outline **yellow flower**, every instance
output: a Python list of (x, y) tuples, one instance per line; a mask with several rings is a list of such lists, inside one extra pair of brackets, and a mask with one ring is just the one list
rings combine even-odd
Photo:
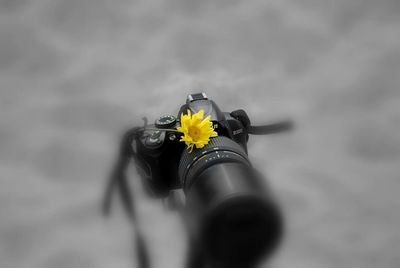
[(185, 142), (189, 151), (192, 152), (194, 146), (197, 148), (202, 148), (209, 143), (211, 137), (216, 137), (217, 135), (213, 128), (211, 120), (210, 121), (211, 116), (209, 115), (204, 119), (204, 111), (202, 110), (192, 115), (189, 109), (187, 115), (181, 114), (180, 122), (181, 126), (177, 128), (178, 131), (184, 134), (179, 141)]

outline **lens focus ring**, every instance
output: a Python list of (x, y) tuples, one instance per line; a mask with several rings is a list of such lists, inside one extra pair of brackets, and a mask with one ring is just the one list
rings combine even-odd
[(217, 163), (226, 162), (241, 162), (250, 165), (247, 155), (243, 148), (236, 142), (224, 136), (218, 136), (210, 139), (210, 142), (204, 147), (200, 149), (194, 149), (190, 154), (186, 149), (182, 154), (179, 166), (179, 177), (184, 190), (191, 186), (190, 185), (191, 178), (193, 177), (205, 169)]

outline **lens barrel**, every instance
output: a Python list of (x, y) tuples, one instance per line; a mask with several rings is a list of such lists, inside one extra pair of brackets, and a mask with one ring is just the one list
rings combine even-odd
[(227, 163), (231, 162), (242, 163), (250, 165), (247, 155), (243, 148), (236, 142), (224, 136), (217, 136), (219, 137), (212, 138), (208, 144), (201, 149), (196, 149), (189, 153), (186, 149), (182, 154), (178, 170), (181, 183), (185, 191), (189, 189), (195, 177), (200, 173), (209, 167), (218, 163)]
[(223, 263), (224, 265), (241, 263), (245, 266), (271, 254), (281, 240), (283, 225), (282, 216), (260, 174), (252, 168), (244, 149), (234, 141), (224, 136), (219, 136), (212, 139), (210, 143), (200, 150), (195, 150), (191, 153), (183, 152), (179, 167), (179, 174), (186, 196), (186, 213), (190, 234), (201, 243), (206, 255), (216, 262)]

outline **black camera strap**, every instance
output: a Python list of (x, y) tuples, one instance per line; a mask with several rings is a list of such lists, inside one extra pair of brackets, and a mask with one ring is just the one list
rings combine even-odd
[(243, 109), (239, 109), (234, 111), (230, 113), (230, 115), (240, 121), (243, 125), (248, 134), (257, 135), (264, 135), (278, 133), (288, 131), (292, 129), (293, 127), (293, 122), (289, 120), (285, 120), (280, 122), (275, 123), (266, 125), (256, 126), (251, 125), (251, 124), (250, 120), (247, 114)]
[(262, 135), (278, 133), (290, 130), (293, 128), (293, 123), (290, 121), (283, 121), (277, 123), (259, 126), (255, 126), (249, 125), (246, 129), (249, 134), (258, 135)]
[(136, 127), (126, 132), (121, 140), (118, 158), (112, 171), (106, 188), (102, 205), (102, 211), (105, 216), (109, 216), (111, 212), (113, 192), (118, 192), (124, 209), (131, 222), (135, 232), (136, 253), (137, 255), (139, 268), (150, 268), (150, 261), (148, 251), (145, 242), (143, 234), (140, 228), (134, 204), (134, 200), (132, 192), (131, 193), (126, 172), (132, 158), (136, 158), (136, 154), (132, 148), (132, 143), (140, 131), (140, 127)]

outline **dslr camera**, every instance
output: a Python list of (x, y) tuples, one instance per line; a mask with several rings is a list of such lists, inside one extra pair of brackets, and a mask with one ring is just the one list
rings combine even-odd
[[(250, 134), (261, 135), (282, 132), (291, 128), (291, 123), (287, 121), (261, 126), (253, 126), (244, 110), (238, 110), (231, 112), (222, 112), (216, 103), (208, 98), (205, 93), (188, 95), (186, 102), (180, 109), (176, 117), (172, 115), (164, 115), (150, 125), (144, 117), (144, 126), (135, 127), (125, 133), (122, 139), (119, 158), (111, 175), (103, 208), (106, 213), (110, 210), (111, 194), (115, 188), (119, 191), (124, 206), (136, 226), (138, 225), (125, 170), (129, 162), (133, 159), (146, 190), (151, 196), (165, 199), (170, 206), (180, 211), (186, 227), (189, 240), (187, 268), (253, 268), (262, 260), (270, 256), (278, 246), (283, 234), (283, 219), (282, 214), (264, 178), (252, 165), (248, 156), (247, 144)], [(189, 112), (193, 114), (204, 110), (204, 116), (210, 116), (213, 128), (218, 135), (214, 137), (204, 147), (188, 152), (184, 143), (180, 141), (182, 134), (176, 130), (180, 125), (180, 116)], [(136, 229), (138, 256), (141, 267), (149, 267), (149, 262), (144, 242), (138, 227)]]

